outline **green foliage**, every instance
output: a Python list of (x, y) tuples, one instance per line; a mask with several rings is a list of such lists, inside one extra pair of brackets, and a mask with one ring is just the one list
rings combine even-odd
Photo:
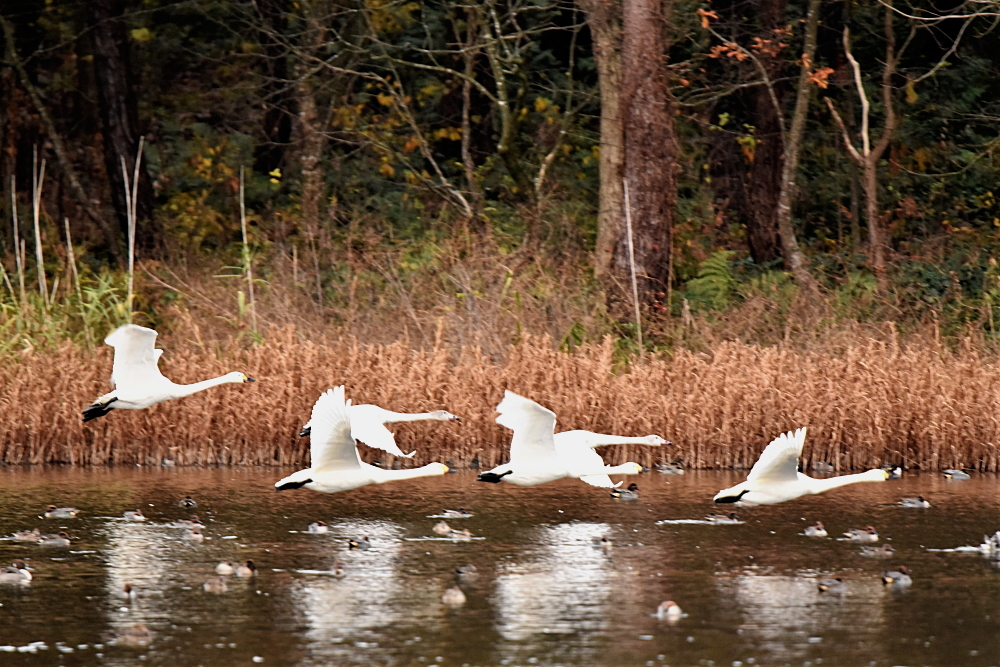
[(689, 299), (697, 308), (718, 310), (726, 307), (737, 286), (736, 280), (731, 270), (730, 260), (735, 253), (727, 250), (721, 250), (714, 253), (707, 259), (699, 264), (698, 277), (687, 282), (686, 293)]

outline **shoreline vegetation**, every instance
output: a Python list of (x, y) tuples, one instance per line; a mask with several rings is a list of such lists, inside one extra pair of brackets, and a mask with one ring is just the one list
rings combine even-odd
[(748, 469), (766, 444), (780, 432), (805, 425), (809, 427), (802, 463), (831, 462), (838, 472), (891, 464), (934, 471), (954, 467), (989, 472), (1000, 471), (1000, 381), (997, 358), (983, 343), (967, 336), (951, 348), (934, 337), (912, 336), (902, 344), (891, 326), (885, 341), (856, 334), (834, 350), (796, 340), (775, 345), (721, 341), (649, 355), (642, 362), (621, 353), (620, 342), (610, 335), (598, 342), (560, 350), (551, 338), (525, 334), (498, 356), (474, 347), (449, 344), (438, 331), (437, 343), (420, 348), (406, 341), (367, 345), (350, 336), (315, 339), (291, 325), (266, 331), (257, 344), (242, 338), (208, 339), (189, 314), (185, 325), (159, 338), (164, 374), (181, 383), (237, 368), (260, 380), (254, 385), (221, 388), (139, 412), (119, 411), (85, 426), (79, 412), (107, 383), (113, 350), (100, 344), (93, 350), (70, 342), (9, 355), (0, 366), (0, 464), (138, 465), (300, 465), (308, 460), (309, 440), (296, 437), (318, 393), (345, 382), (349, 398), (401, 411), (446, 409), (462, 417), (461, 424), (408, 424), (394, 428), (399, 446), (418, 455), (398, 462), (383, 452), (362, 447), (365, 460), (407, 467), (438, 460), (458, 468), (490, 468), (504, 461), (510, 434), (495, 423), (493, 409), (506, 388), (536, 398), (559, 415), (558, 430), (583, 429), (627, 435), (660, 434), (675, 444), (658, 448), (623, 446), (606, 450), (609, 465), (632, 459), (645, 465), (681, 459), (688, 468)]

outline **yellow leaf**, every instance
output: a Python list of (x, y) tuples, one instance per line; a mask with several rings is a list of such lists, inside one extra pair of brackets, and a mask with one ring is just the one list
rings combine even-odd
[(914, 84), (912, 80), (908, 79), (905, 88), (905, 98), (908, 104), (912, 104), (916, 103), (919, 99), (919, 95), (916, 93)]
[(378, 94), (377, 97), (378, 101), (382, 106), (389, 107), (393, 106), (393, 99), (391, 95)]
[(149, 42), (153, 37), (152, 32), (147, 28), (143, 27), (143, 28), (134, 29), (130, 31), (131, 38), (137, 42)]
[(275, 169), (269, 172), (269, 176), (270, 176), (274, 179), (279, 179), (282, 177), (282, 173), (280, 168), (275, 168)]
[(379, 168), (379, 172), (384, 176), (389, 177), (393, 177), (395, 174), (395, 170), (391, 165), (387, 163), (383, 163)]
[(547, 109), (551, 102), (547, 99), (543, 97), (537, 97), (534, 103), (534, 107), (537, 112), (543, 112)]

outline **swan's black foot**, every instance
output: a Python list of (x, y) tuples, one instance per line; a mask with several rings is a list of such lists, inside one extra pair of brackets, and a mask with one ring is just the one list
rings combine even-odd
[(513, 473), (513, 471), (511, 470), (500, 474), (490, 472), (480, 473), (477, 477), (477, 481), (492, 483), (497, 483), (501, 482), (502, 478)]
[(314, 481), (310, 478), (301, 482), (287, 482), (275, 487), (277, 491), (291, 490), (301, 488), (306, 485)]
[(94, 404), (82, 411), (83, 417), (83, 422), (87, 422), (98, 418), (108, 414), (112, 409), (109, 405), (119, 399), (113, 398), (105, 403)]
[(311, 433), (311, 428), (310, 426), (306, 426), (301, 429), (299, 433), (299, 437), (306, 437), (310, 435)]

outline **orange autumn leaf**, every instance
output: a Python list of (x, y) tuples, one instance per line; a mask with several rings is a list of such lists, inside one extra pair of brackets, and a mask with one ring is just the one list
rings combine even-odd
[(808, 81), (817, 85), (819, 88), (824, 89), (828, 88), (829, 83), (828, 78), (834, 71), (832, 68), (824, 67), (813, 71), (808, 75)]
[(701, 24), (702, 28), (710, 28), (710, 19), (720, 19), (716, 12), (709, 10), (709, 11), (699, 8), (695, 13), (701, 18)]

